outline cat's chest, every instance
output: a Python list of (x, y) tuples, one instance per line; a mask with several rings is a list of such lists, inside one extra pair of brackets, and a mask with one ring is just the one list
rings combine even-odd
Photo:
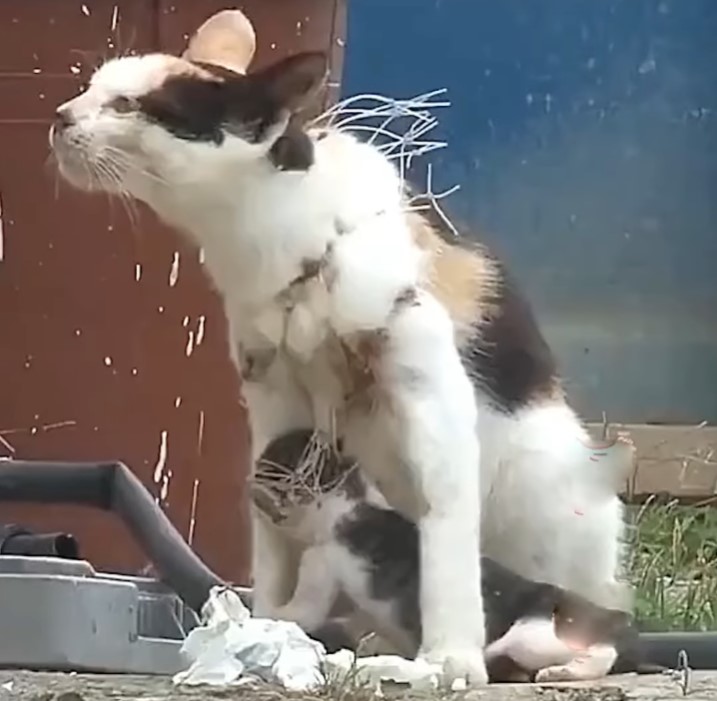
[(307, 294), (297, 300), (278, 300), (251, 315), (244, 313), (229, 323), (233, 358), (244, 381), (265, 387), (267, 391), (299, 393), (305, 396), (311, 426), (331, 434), (342, 433), (342, 426), (351, 415), (368, 409), (380, 399), (377, 377), (377, 361), (383, 339), (378, 331), (339, 337), (331, 328), (328, 305), (320, 292), (321, 280), (305, 285)]

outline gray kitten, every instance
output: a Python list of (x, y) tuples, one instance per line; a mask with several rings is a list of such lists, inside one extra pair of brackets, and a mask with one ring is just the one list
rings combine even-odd
[[(375, 630), (407, 657), (415, 657), (421, 638), (419, 602), (419, 535), (415, 524), (390, 507), (352, 462), (311, 431), (298, 430), (277, 438), (266, 449), (258, 463), (251, 490), (255, 504), (278, 525), (285, 528), (305, 545), (296, 589), (291, 600), (275, 614), (296, 623), (326, 644), (330, 651), (353, 644), (329, 617), (338, 596), (343, 595), (372, 622)], [(549, 680), (558, 667), (562, 679), (566, 669), (575, 668), (575, 678), (591, 678), (591, 660), (614, 656), (611, 673), (656, 670), (641, 663), (637, 633), (627, 612), (600, 607), (559, 587), (522, 578), (489, 558), (482, 557), (482, 585), (487, 626), (486, 661), (491, 682)]]

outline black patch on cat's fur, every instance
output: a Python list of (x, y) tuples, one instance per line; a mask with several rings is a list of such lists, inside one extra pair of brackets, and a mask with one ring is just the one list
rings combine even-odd
[[(498, 276), (497, 290), (493, 298), (481, 300), (482, 308), (495, 307), (498, 311), (494, 316), (477, 325), (475, 333), (460, 349), (464, 365), (472, 380), (485, 391), (497, 409), (507, 412), (513, 412), (535, 400), (553, 393), (558, 384), (556, 363), (552, 352), (541, 332), (529, 303), (501, 261), (484, 249), (479, 250), (469, 237), (457, 237), (426, 198), (416, 198), (415, 205), (427, 205), (422, 215), (448, 245), (467, 249), (478, 255), (487, 256), (494, 265)], [(457, 227), (462, 235), (463, 227)]]
[[(178, 138), (185, 140), (211, 142), (221, 146), (226, 133), (233, 133), (250, 143), (260, 142), (270, 128), (278, 123), (287, 113), (292, 114), (301, 109), (324, 77), (326, 61), (324, 54), (309, 52), (290, 57), (267, 68), (245, 76), (215, 65), (196, 62), (199, 66), (212, 74), (216, 79), (207, 78), (189, 73), (170, 75), (159, 88), (139, 97), (137, 101), (140, 112), (150, 121), (159, 125)], [(291, 139), (292, 161), (298, 162), (299, 137)]]
[(257, 461), (272, 464), (277, 464), (287, 468), (295, 469), (309, 445), (313, 435), (313, 431), (309, 430), (296, 430), (285, 433), (271, 441), (267, 446)]
[[(259, 142), (266, 132), (279, 118), (281, 107), (273, 102), (260, 88), (251, 81), (227, 71), (228, 77), (222, 81), (207, 80), (193, 75), (174, 75), (167, 78), (161, 87), (138, 98), (139, 110), (148, 120), (160, 126), (177, 138), (190, 141), (211, 142), (219, 146), (224, 142), (225, 132), (234, 132), (249, 143)], [(212, 72), (219, 72), (218, 68), (212, 67)]]
[(495, 298), (485, 300), (485, 305), (495, 305), (497, 313), (481, 324), (474, 334), (460, 350), (464, 364), (470, 376), (491, 398), (496, 408), (508, 412), (513, 412), (534, 400), (552, 395), (557, 387), (557, 367), (552, 351), (542, 335), (530, 306), (502, 264), (496, 261), (497, 268), (500, 273)]
[(276, 168), (283, 171), (306, 171), (314, 164), (314, 148), (313, 141), (303, 130), (297, 120), (291, 119), (285, 132), (272, 146), (269, 152), (269, 158)]
[(337, 621), (330, 621), (313, 631), (309, 631), (309, 636), (323, 644), (329, 654), (345, 649), (352, 650), (355, 646), (355, 642), (341, 623)]
[[(504, 635), (514, 623), (523, 618), (550, 618), (555, 614), (558, 622), (574, 620), (577, 627), (584, 632), (584, 638), (596, 643), (604, 642), (616, 646), (619, 655), (613, 671), (641, 671), (637, 633), (628, 614), (600, 608), (581, 598), (552, 585), (527, 580), (488, 558), (482, 556), (482, 586), (486, 624), (486, 639), (489, 644)], [(367, 563), (370, 574), (371, 597), (393, 603), (398, 622), (412, 637), (417, 650), (421, 639), (419, 599), (420, 573), (419, 536), (417, 527), (397, 512), (362, 502), (357, 504), (352, 514), (344, 518), (337, 528), (337, 541), (347, 547), (352, 554)], [(489, 678), (493, 682), (507, 682), (513, 680), (517, 670), (503, 658), (488, 661)]]
[(354, 555), (366, 563), (370, 579), (370, 595), (375, 599), (393, 602), (396, 608), (395, 614), (401, 626), (411, 635), (417, 646), (421, 638), (421, 627), (419, 611), (419, 547), (418, 532), (415, 525), (394, 511), (380, 508), (364, 502), (358, 502), (351, 515), (342, 519), (336, 529), (336, 539)]

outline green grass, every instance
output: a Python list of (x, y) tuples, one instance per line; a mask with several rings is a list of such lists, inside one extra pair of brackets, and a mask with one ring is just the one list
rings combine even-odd
[(717, 630), (717, 507), (685, 507), (671, 505), (649, 505), (631, 510), (630, 544), (631, 548), (629, 570), (636, 589), (635, 612), (640, 627), (645, 630)]

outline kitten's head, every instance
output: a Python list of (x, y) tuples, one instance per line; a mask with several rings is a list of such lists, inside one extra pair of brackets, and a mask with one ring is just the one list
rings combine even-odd
[(262, 159), (285, 130), (290, 118), (307, 106), (325, 80), (327, 63), (325, 54), (310, 52), (295, 55), (245, 76), (244, 71), (253, 53), (253, 29), (239, 11), (226, 11), (211, 18), (196, 33), (182, 57), (160, 54), (129, 56), (108, 61), (94, 73), (86, 90), (58, 107), (49, 138), (62, 175), (80, 189), (127, 193), (146, 200), (151, 187), (213, 182)]
[(270, 443), (257, 461), (251, 481), (250, 496), (256, 507), (267, 515), (276, 524), (292, 527), (323, 508), (328, 500), (339, 495), (355, 500), (363, 496), (362, 485), (355, 461), (343, 457), (327, 438), (317, 432), (309, 430), (295, 430), (280, 436)]

